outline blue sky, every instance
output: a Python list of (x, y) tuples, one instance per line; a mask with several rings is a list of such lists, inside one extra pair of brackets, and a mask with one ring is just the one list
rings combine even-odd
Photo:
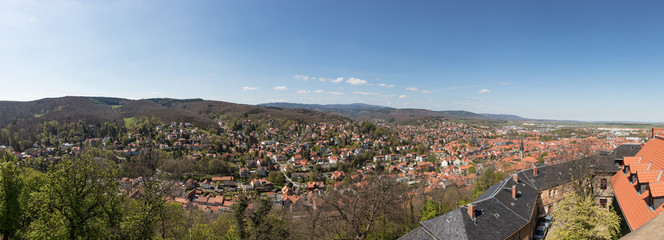
[(4, 90), (0, 100), (28, 100), (69, 95), (84, 96), (111, 96), (137, 99), (159, 97), (208, 99), (251, 104), (280, 101), (324, 104), (360, 102), (402, 108), (423, 108), (435, 110), (466, 110), (475, 112), (512, 114), (533, 118), (603, 121), (645, 121), (664, 122), (664, 111), (656, 111), (664, 81), (664, 5), (661, 1), (247, 1), (36, 1), (0, 0), (0, 84)]

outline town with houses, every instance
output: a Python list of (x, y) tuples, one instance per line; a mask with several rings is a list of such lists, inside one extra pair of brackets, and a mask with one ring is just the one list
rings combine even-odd
[[(36, 142), (33, 147), (13, 154), (25, 161), (35, 158), (57, 161), (58, 153), (73, 155), (87, 147), (98, 147), (113, 151), (118, 159), (134, 157), (147, 148), (155, 148), (163, 152), (179, 153), (183, 159), (194, 161), (219, 159), (232, 164), (234, 171), (219, 175), (193, 176), (175, 180), (167, 200), (180, 204), (185, 209), (199, 209), (210, 214), (230, 211), (240, 193), (254, 193), (271, 199), (274, 207), (296, 213), (316, 204), (316, 199), (325, 194), (327, 189), (336, 189), (343, 185), (380, 171), (392, 176), (396, 181), (411, 185), (412, 196), (423, 195), (434, 190), (454, 186), (460, 189), (470, 190), (482, 169), (492, 168), (507, 175), (538, 167), (560, 164), (602, 152), (609, 152), (620, 146), (644, 143), (647, 130), (635, 128), (584, 128), (564, 125), (560, 126), (537, 123), (517, 123), (499, 126), (480, 125), (451, 121), (430, 121), (407, 125), (389, 124), (382, 122), (356, 124), (344, 123), (291, 124), (283, 128), (268, 125), (258, 129), (249, 120), (232, 127), (220, 120), (221, 131), (215, 134), (202, 130), (190, 123), (177, 121), (167, 125), (157, 125), (152, 128), (128, 132), (124, 139), (102, 138), (90, 138), (77, 142), (67, 142), (50, 145)], [(122, 191), (132, 196), (140, 193), (142, 179), (125, 177), (121, 181)], [(363, 128), (385, 129), (388, 134), (379, 134)]]

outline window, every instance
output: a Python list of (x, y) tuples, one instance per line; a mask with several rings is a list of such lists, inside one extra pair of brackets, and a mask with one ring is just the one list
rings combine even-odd
[(606, 208), (607, 203), (607, 199), (600, 199), (600, 204), (602, 208)]
[(600, 189), (605, 190), (607, 189), (607, 179), (603, 178), (602, 177), (600, 184)]

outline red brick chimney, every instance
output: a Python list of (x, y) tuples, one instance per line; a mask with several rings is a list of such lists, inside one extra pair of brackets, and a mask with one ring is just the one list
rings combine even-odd
[(658, 135), (660, 136), (664, 136), (664, 128), (652, 128), (651, 133), (651, 139), (652, 139), (656, 138), (654, 137)]
[(538, 175), (538, 168), (536, 165), (533, 169), (533, 175), (536, 176)]
[(514, 174), (513, 176), (513, 180), (518, 183), (518, 174)]
[(468, 213), (471, 219), (475, 219), (476, 215), (475, 217), (475, 206), (471, 203), (470, 203), (467, 205)]
[(517, 194), (516, 185), (513, 185), (512, 188), (512, 196), (515, 200), (517, 198)]

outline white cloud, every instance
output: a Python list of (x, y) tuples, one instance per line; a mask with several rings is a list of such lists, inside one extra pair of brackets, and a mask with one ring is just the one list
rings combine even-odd
[(286, 100), (284, 99), (275, 99), (271, 102), (286, 102)]
[(418, 88), (410, 87), (406, 87), (405, 90), (410, 91), (418, 91), (419, 89)]
[(405, 95), (401, 95), (397, 97), (400, 99), (403, 99), (408, 97)]
[(343, 77), (340, 77), (335, 79), (331, 79), (328, 81), (335, 83), (339, 83), (343, 81), (344, 80)]
[(308, 81), (310, 78), (309, 76), (305, 75), (295, 75), (294, 78), (298, 80)]
[(250, 91), (257, 90), (260, 88), (256, 87), (252, 87), (244, 86), (243, 89), (245, 91)]
[(364, 85), (368, 83), (366, 80), (364, 80), (356, 78), (350, 77), (352, 78), (347, 79), (346, 82), (352, 85)]
[(31, 22), (36, 22), (34, 23), (39, 22), (39, 18), (32, 16), (27, 19)]
[(326, 91), (322, 90), (318, 89), (320, 90), (315, 90), (314, 93), (318, 94), (322, 94), (337, 95), (341, 95), (345, 94), (342, 92)]
[(277, 86), (273, 88), (275, 89), (273, 90), (282, 91), (286, 91), (288, 90), (286, 86)]
[(395, 86), (392, 84), (389, 85), (384, 83), (380, 83), (379, 86), (382, 87), (392, 88)]
[(481, 94), (488, 93), (492, 92), (488, 89), (481, 89), (481, 90), (477, 92)]
[(301, 89), (297, 91), (297, 93), (302, 94), (307, 94), (311, 92), (310, 90), (303, 90)]
[(422, 93), (428, 94), (432, 94), (432, 92), (428, 90), (421, 90)]
[(326, 80), (326, 79), (322, 77), (321, 77), (317, 79), (320, 81), (323, 82), (327, 81)]
[(352, 93), (360, 95), (373, 96), (381, 96), (381, 94), (379, 93), (371, 92), (355, 91)]
[(510, 85), (513, 83), (509, 82), (501, 82), (500, 85)]

